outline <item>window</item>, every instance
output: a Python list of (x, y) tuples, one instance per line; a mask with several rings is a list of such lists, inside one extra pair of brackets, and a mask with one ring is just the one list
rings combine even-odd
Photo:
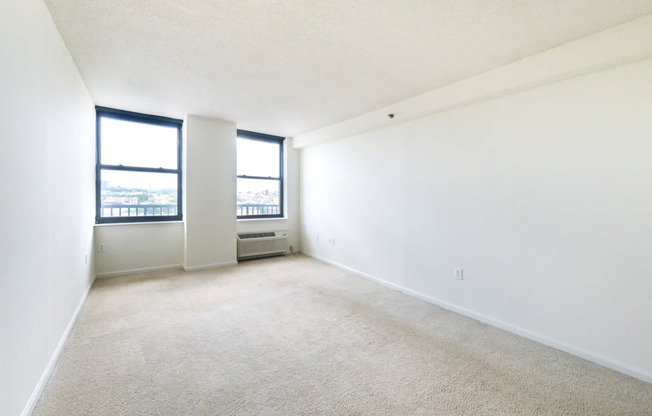
[(182, 188), (181, 159), (181, 134), (182, 120), (142, 114), (96, 106), (97, 163), (96, 168), (96, 223), (113, 223), (182, 220), (181, 192)]
[(283, 217), (283, 141), (283, 137), (274, 136), (242, 130), (238, 130), (237, 137), (237, 218), (274, 218)]

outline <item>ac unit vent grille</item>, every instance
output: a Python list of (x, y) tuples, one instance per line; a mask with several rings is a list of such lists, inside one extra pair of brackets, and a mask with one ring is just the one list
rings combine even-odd
[(269, 237), (275, 237), (277, 233), (273, 232), (263, 232), (259, 233), (242, 233), (238, 234), (239, 238), (242, 239), (254, 238)]

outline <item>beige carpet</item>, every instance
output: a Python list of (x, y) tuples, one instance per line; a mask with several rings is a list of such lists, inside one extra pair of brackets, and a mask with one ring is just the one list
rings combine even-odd
[(35, 410), (34, 415), (406, 415), (652, 415), (652, 386), (561, 352), (439, 308), (303, 256), (245, 262), (235, 267), (197, 272), (170, 271), (98, 280), (93, 288), (54, 371)]

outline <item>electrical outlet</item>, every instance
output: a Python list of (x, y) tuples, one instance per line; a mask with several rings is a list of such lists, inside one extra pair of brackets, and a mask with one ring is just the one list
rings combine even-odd
[(459, 268), (456, 268), (455, 271), (455, 279), (458, 280), (463, 280), (463, 269)]
[(88, 263), (88, 254), (85, 254), (85, 258), (84, 256), (85, 261), (85, 265), (89, 264)]
[(98, 251), (101, 252), (105, 251), (105, 244), (103, 243), (99, 243), (98, 246)]

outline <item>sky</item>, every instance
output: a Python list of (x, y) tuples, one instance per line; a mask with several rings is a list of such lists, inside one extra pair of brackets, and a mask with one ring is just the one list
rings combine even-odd
[[(173, 169), (177, 168), (177, 129), (173, 127), (160, 126), (101, 117), (101, 163), (105, 164)], [(269, 157), (269, 154), (278, 155), (278, 144), (242, 138), (237, 138), (237, 175), (272, 177), (279, 177), (279, 157)], [(176, 175), (138, 172), (111, 171), (103, 170), (101, 181), (108, 181), (111, 187), (138, 188), (156, 190), (168, 188), (176, 188)], [(272, 191), (278, 191), (278, 181), (260, 181), (240, 179), (238, 185), (238, 192), (257, 192), (267, 187)]]

